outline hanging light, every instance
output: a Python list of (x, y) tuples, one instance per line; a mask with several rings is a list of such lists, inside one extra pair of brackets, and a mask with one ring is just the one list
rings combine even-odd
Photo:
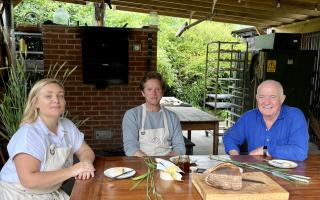
[(318, 11), (318, 6), (319, 5), (315, 4), (314, 9), (314, 11)]
[(281, 6), (280, 0), (278, 0), (277, 3), (276, 7), (278, 8), (282, 7)]
[(241, 0), (238, 0), (238, 3), (241, 3)]

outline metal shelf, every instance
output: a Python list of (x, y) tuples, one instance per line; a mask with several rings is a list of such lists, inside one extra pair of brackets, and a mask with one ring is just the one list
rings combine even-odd
[(218, 80), (227, 81), (242, 81), (242, 79), (236, 78), (218, 78)]
[(222, 99), (230, 99), (234, 96), (233, 95), (229, 94), (207, 94), (207, 96), (211, 98)]
[(14, 32), (14, 35), (18, 35), (21, 36), (19, 35), (28, 36), (38, 36), (42, 37), (42, 33), (37, 33), (23, 32)]
[(233, 107), (241, 108), (241, 106), (228, 102), (206, 102), (206, 105), (213, 107), (213, 108), (222, 109), (235, 108)]
[(241, 50), (232, 50), (224, 49), (220, 49), (220, 51), (215, 51), (217, 50), (211, 51), (208, 52), (210, 53), (241, 53)]
[(206, 106), (207, 105), (213, 108), (222, 109), (228, 109), (233, 107), (233, 105), (231, 103), (227, 102), (206, 102)]
[[(43, 55), (43, 51), (28, 51), (26, 52), (28, 56), (28, 54), (34, 54)], [(23, 52), (22, 52), (20, 53), (25, 53)]]
[(211, 42), (207, 44), (206, 69), (206, 76), (205, 86), (206, 90), (204, 96), (204, 105), (214, 109), (215, 111), (219, 109), (228, 111), (228, 120), (233, 123), (239, 118), (243, 111), (245, 91), (245, 69), (247, 69), (248, 47), (247, 43), (239, 42)]
[(223, 62), (245, 62), (245, 60), (237, 59), (218, 59), (218, 61)]
[(231, 111), (228, 111), (228, 113), (239, 118), (240, 118), (241, 114), (238, 114)]

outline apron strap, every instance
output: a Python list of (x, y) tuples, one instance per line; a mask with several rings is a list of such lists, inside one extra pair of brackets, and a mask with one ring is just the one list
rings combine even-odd
[(169, 132), (168, 123), (167, 119), (166, 112), (163, 106), (161, 104), (161, 109), (163, 116), (164, 127), (167, 132)]
[(141, 125), (141, 129), (139, 130), (144, 131), (145, 122), (146, 116), (146, 106), (144, 103), (142, 106), (142, 116)]

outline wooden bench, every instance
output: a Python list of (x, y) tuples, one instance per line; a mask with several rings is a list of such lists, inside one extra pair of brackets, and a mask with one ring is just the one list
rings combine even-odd
[(193, 147), (196, 145), (194, 143), (189, 140), (185, 137), (184, 136), (184, 140), (186, 149), (186, 155), (193, 155)]

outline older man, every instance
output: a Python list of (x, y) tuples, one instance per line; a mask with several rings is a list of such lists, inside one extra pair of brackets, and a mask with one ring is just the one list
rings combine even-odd
[(250, 155), (264, 155), (282, 159), (297, 160), (301, 161), (306, 159), (308, 154), (308, 141), (309, 137), (307, 124), (304, 115), (300, 109), (283, 105), (286, 96), (283, 93), (283, 88), (279, 82), (272, 80), (267, 80), (258, 85), (256, 97), (258, 108), (249, 111), (243, 114), (233, 127), (228, 130), (223, 139), (226, 152), (231, 155), (239, 155), (239, 146), (246, 142), (248, 146), (248, 151)]

